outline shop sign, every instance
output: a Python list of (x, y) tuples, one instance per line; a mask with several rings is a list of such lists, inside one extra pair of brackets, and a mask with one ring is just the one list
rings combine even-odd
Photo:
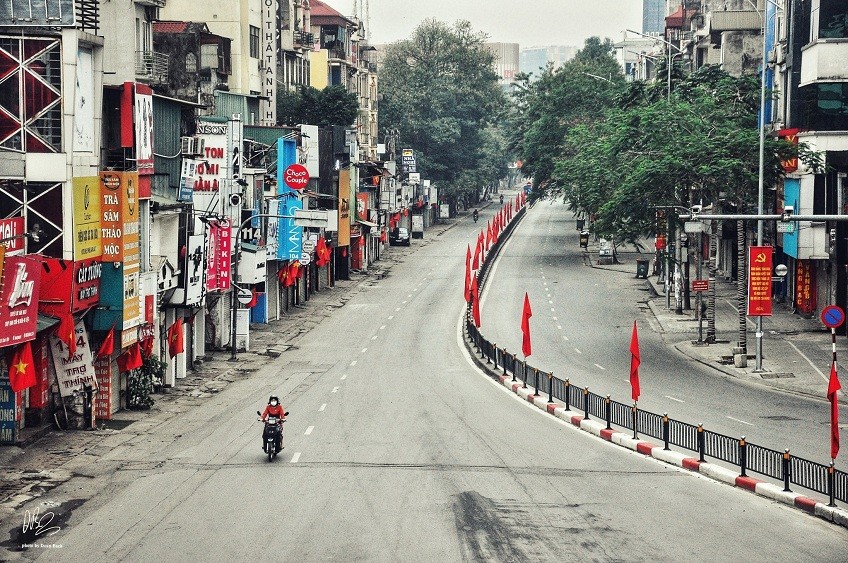
[[(799, 129), (795, 128), (788, 129), (782, 129), (775, 132), (776, 136), (781, 139), (797, 147), (798, 143), (798, 137)], [(784, 172), (789, 173), (797, 171), (799, 166), (798, 158), (796, 157), (781, 162)]]
[(25, 231), (25, 223), (23, 217), (12, 217), (14, 218), (0, 219), (0, 240), (5, 241), (1, 244), (5, 247), (6, 256), (23, 253), (24, 249)]
[(98, 383), (94, 368), (92, 355), (85, 326), (82, 320), (78, 320), (75, 325), (76, 350), (74, 354), (70, 355), (65, 343), (54, 335), (50, 335), (50, 346), (60, 394), (63, 398), (70, 396), (75, 392), (83, 391), (83, 385), (89, 385), (96, 390)]
[(207, 270), (207, 255), (205, 251), (205, 239), (204, 235), (188, 235), (186, 262), (183, 269), (184, 283), (184, 298), (178, 300), (179, 303), (187, 305), (194, 305), (199, 304), (204, 294), (205, 284), (205, 274)]
[(5, 373), (0, 379), (0, 444), (10, 445), (15, 444), (17, 431), (16, 402), (16, 394), (12, 391), (10, 381)]
[(101, 237), (101, 185), (100, 178), (96, 176), (74, 178), (72, 182), (73, 198), (73, 248), (75, 260), (82, 260), (98, 257), (102, 254)]
[(262, 65), (260, 65), (260, 79), (262, 95), (259, 102), (260, 125), (277, 126), (277, 90), (278, 86), (277, 75), (277, 40), (278, 13), (277, 2), (270, 0), (263, 0), (262, 5), (262, 26), (265, 31), (261, 33)]
[(220, 211), (219, 191), (229, 177), (229, 165), (227, 155), (227, 145), (228, 123), (217, 123), (199, 122), (197, 132), (197, 136), (204, 141), (204, 151), (195, 169), (193, 189), (193, 200), (195, 210), (202, 213), (216, 213)]
[(287, 260), (292, 261), (301, 259), (302, 247), (303, 228), (295, 224), (294, 216), (297, 210), (303, 210), (303, 202), (294, 198), (288, 198), (285, 202), (281, 215), (288, 217), (281, 219), (279, 225), (281, 230), (277, 258), (280, 260)]
[(111, 358), (102, 358), (94, 363), (95, 373), (98, 385), (94, 401), (95, 418), (101, 420), (110, 420), (112, 417), (112, 390), (111, 386), (112, 374), (111, 368), (112, 364)]
[(40, 262), (24, 257), (15, 256), (5, 258), (2, 288), (0, 292), (0, 347), (10, 346), (33, 340), (36, 335), (37, 314), (41, 273)]
[(60, 317), (66, 314), (81, 311), (96, 305), (100, 302), (100, 296), (102, 269), (102, 264), (99, 259), (91, 259), (72, 262), (56, 258), (41, 257), (42, 263), (42, 274), (39, 309), (44, 314)]
[(197, 177), (197, 173), (198, 161), (193, 159), (183, 158), (182, 163), (180, 182), (178, 192), (177, 201), (184, 202), (192, 202), (194, 187)]
[(338, 247), (349, 246), (350, 242), (350, 179), (350, 173), (348, 169), (341, 169), (339, 173), (338, 192), (339, 190), (338, 215)]
[(229, 220), (224, 219), (217, 222), (208, 223), (207, 232), (208, 239), (207, 246), (207, 266), (206, 287), (208, 291), (225, 291), (230, 289), (231, 283), (231, 270), (232, 234)]
[[(100, 206), (101, 224), (102, 261), (107, 262), (122, 262), (126, 261), (125, 253), (129, 253), (130, 260), (138, 258), (138, 208), (137, 173), (127, 172), (101, 172), (101, 202)], [(135, 243), (129, 249), (125, 245)]]
[(795, 294), (795, 304), (796, 308), (800, 313), (808, 315), (813, 314), (817, 302), (814, 289), (815, 285), (815, 271), (811, 260), (797, 260), (796, 265)]
[(300, 141), (300, 147), (298, 147), (298, 162), (306, 167), (310, 178), (318, 178), (320, 173), (319, 160), (319, 143), (318, 139), (319, 133), (319, 128), (315, 125), (300, 125), (302, 135)]
[(149, 175), (154, 173), (153, 120), (153, 106), (152, 97), (153, 91), (149, 86), (136, 83), (135, 88), (134, 107), (135, 151), (138, 174)]

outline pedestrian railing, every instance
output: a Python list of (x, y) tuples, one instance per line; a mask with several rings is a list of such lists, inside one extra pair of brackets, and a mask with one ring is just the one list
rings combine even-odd
[[(790, 450), (779, 451), (746, 442), (745, 436), (735, 438), (707, 430), (701, 425), (695, 425), (670, 418), (667, 414), (655, 414), (592, 392), (554, 374), (540, 370), (486, 339), (474, 324), (469, 308), (465, 324), (466, 335), (483, 360), (526, 388), (532, 388), (537, 396), (547, 395), (549, 402), (560, 401), (567, 411), (574, 411), (586, 418), (605, 422), (608, 429), (614, 426), (633, 431), (634, 437), (640, 435), (649, 436), (662, 441), (666, 450), (672, 446), (697, 453), (699, 462), (709, 458), (738, 466), (741, 476), (755, 473), (783, 482), (785, 491), (790, 491), (791, 484), (827, 496), (832, 507), (837, 500), (848, 504), (848, 473), (835, 469), (832, 463), (823, 464), (790, 455)], [(486, 256), (477, 275), (478, 285), (481, 289), (489, 272), (489, 268), (502, 243), (518, 221), (513, 221), (504, 228), (499, 239)], [(519, 219), (525, 211), (523, 207), (515, 216)]]

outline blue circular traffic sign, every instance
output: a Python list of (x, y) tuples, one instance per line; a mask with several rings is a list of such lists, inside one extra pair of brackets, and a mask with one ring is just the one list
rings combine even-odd
[(842, 308), (836, 305), (831, 305), (826, 307), (822, 310), (821, 317), (822, 322), (829, 328), (836, 328), (843, 324), (845, 320), (845, 313)]

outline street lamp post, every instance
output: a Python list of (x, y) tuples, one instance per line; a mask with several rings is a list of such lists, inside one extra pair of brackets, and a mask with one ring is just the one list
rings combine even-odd
[(236, 249), (233, 265), (233, 273), (231, 277), (234, 293), (232, 300), (231, 313), (231, 333), (230, 338), (231, 352), (230, 361), (237, 361), (237, 319), (239, 287), (235, 282), (238, 272), (241, 253), (241, 234), (243, 229), (251, 221), (256, 218), (265, 218), (294, 219), (295, 215), (263, 214), (257, 214), (245, 219), (240, 223), (235, 235)]
[[(674, 57), (685, 55), (685, 51), (684, 51), (669, 41), (659, 37), (644, 34), (630, 29), (626, 29), (627, 32), (635, 34), (645, 38), (650, 39), (664, 43), (668, 47), (667, 64), (667, 100), (670, 101), (671, 93), (671, 81), (672, 75), (671, 70)], [(671, 49), (675, 48), (678, 52), (673, 55)]]

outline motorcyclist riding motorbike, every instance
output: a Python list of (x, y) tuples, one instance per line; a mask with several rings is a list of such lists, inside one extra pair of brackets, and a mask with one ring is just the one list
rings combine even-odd
[(478, 211), (479, 210), (475, 209), (473, 211), (473, 219), (475, 223), (477, 222), (479, 217)]
[[(285, 419), (286, 414), (277, 396), (270, 396), (266, 407), (260, 418), (261, 422), (265, 422), (269, 416), (277, 417), (278, 421), (277, 424), (278, 428), (277, 437), (277, 449), (280, 450), (284, 447), (282, 444), (282, 424)], [(267, 437), (263, 431), (263, 441), (262, 448), (265, 452), (265, 441)]]
[(501, 193), (500, 198), (500, 203), (503, 204), (504, 202), (504, 197)]

